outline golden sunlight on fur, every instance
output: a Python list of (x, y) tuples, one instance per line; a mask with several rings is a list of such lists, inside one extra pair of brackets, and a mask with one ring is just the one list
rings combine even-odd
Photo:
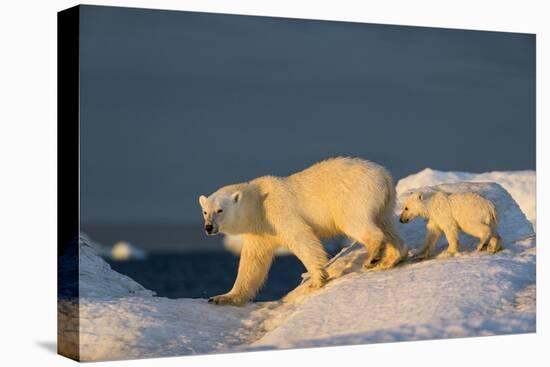
[(310, 276), (310, 285), (313, 290), (322, 287), (329, 278), (324, 266), (327, 262), (327, 256), (321, 243), (321, 238), (343, 235), (365, 245), (369, 252), (364, 267), (371, 268), (374, 260), (382, 256), (375, 269), (390, 269), (407, 255), (407, 248), (395, 230), (392, 217), (395, 200), (395, 190), (391, 176), (384, 167), (372, 162), (355, 158), (332, 158), (318, 163), (302, 171), (287, 177), (264, 176), (248, 182), (223, 187), (208, 197), (203, 196), (199, 198), (205, 222), (205, 229), (208, 234), (222, 233), (241, 236), (243, 244), (237, 278), (233, 287), (228, 293), (214, 297), (209, 301), (219, 304), (243, 304), (254, 296), (265, 280), (275, 251), (280, 246), (286, 248), (299, 258), (306, 268)]

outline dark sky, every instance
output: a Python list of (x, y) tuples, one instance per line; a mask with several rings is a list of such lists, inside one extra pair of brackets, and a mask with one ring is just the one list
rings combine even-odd
[(83, 222), (158, 222), (201, 221), (198, 195), (212, 193), (217, 187), (267, 174), (288, 175), (322, 159), (338, 155), (358, 156), (384, 164), (397, 179), (427, 167), (444, 170), (481, 171), (535, 169), (535, 35), (241, 16), (84, 6), (81, 15), (81, 216)]

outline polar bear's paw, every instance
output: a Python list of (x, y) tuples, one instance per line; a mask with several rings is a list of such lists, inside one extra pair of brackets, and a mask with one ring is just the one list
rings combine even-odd
[(315, 274), (315, 275), (311, 277), (310, 288), (314, 289), (318, 289), (321, 288), (328, 282), (329, 276), (326, 270), (325, 269), (321, 269), (318, 274)]
[(453, 252), (446, 250), (439, 254), (436, 258), (439, 259), (443, 259), (455, 257), (458, 257), (462, 255), (461, 253), (457, 251)]
[(379, 260), (378, 262), (371, 262), (367, 263), (367, 262), (363, 264), (363, 269), (366, 270), (375, 270), (380, 264)]
[(388, 270), (394, 267), (396, 265), (394, 264), (393, 264), (385, 262), (380, 262), (376, 264), (368, 270), (373, 271), (375, 272)]
[(432, 259), (433, 256), (430, 254), (424, 251), (423, 251), (416, 254), (415, 254), (411, 257), (412, 261), (423, 261)]
[(208, 302), (211, 303), (218, 305), (233, 305), (237, 306), (242, 305), (246, 302), (242, 297), (238, 297), (229, 293), (219, 295), (209, 298)]

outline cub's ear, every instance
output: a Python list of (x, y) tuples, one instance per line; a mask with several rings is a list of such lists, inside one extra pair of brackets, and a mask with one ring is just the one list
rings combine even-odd
[(204, 206), (206, 202), (207, 198), (203, 195), (202, 194), (199, 198), (199, 202), (201, 206)]
[(236, 203), (241, 199), (242, 195), (243, 194), (239, 191), (236, 191), (236, 192), (231, 195), (233, 196), (231, 196), (234, 203)]
[(417, 199), (419, 200), (423, 200), (423, 194), (422, 192), (418, 192), (417, 195)]

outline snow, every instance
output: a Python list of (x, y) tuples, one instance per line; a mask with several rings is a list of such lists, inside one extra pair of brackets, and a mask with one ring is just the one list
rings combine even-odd
[(247, 305), (246, 307), (214, 308), (204, 300), (182, 299), (174, 300), (156, 297), (132, 297), (113, 298), (99, 303), (96, 299), (80, 299), (80, 348), (82, 360), (124, 359), (218, 352), (242, 345), (255, 338), (254, 328), (246, 326), (246, 320), (254, 320), (254, 311), (258, 309), (258, 305)]
[(261, 306), (252, 303), (243, 307), (214, 307), (204, 300), (190, 299), (179, 299), (175, 300), (154, 296), (154, 292), (146, 289), (128, 277), (113, 271), (103, 259), (96, 255), (95, 249), (85, 242), (86, 238), (80, 237), (80, 295), (79, 310), (80, 332), (80, 359), (84, 361), (153, 357), (214, 352), (241, 345), (256, 338), (255, 313), (261, 313)]
[(98, 256), (96, 250), (87, 242), (85, 237), (80, 237), (80, 260), (79, 283), (79, 294), (81, 298), (100, 299), (109, 299), (115, 297), (140, 296), (153, 296), (154, 292), (146, 289), (142, 286), (130, 278), (122, 274), (113, 271), (108, 263)]
[[(95, 360), (165, 356), (204, 353), (352, 344), (534, 332), (536, 325), (536, 295), (535, 278), (536, 248), (533, 227), (526, 217), (527, 189), (523, 192), (518, 188), (528, 181), (522, 174), (500, 172), (495, 177), (513, 187), (524, 201), (521, 209), (506, 190), (497, 184), (484, 182), (460, 182), (431, 187), (416, 186), (420, 183), (425, 186), (440, 184), (440, 177), (427, 178), (423, 171), (417, 176), (400, 183), (396, 216), (408, 191), (414, 188), (428, 191), (436, 189), (451, 192), (475, 191), (493, 200), (496, 204), (500, 219), (499, 230), (502, 237), (504, 250), (494, 255), (474, 252), (476, 238), (461, 236), (461, 256), (416, 262), (409, 260), (389, 271), (365, 271), (360, 267), (367, 253), (362, 245), (354, 244), (344, 249), (326, 265), (332, 279), (322, 290), (310, 291), (307, 276), (302, 284), (280, 301), (251, 303), (241, 307), (210, 305), (203, 299), (169, 299), (158, 297), (131, 279), (115, 272), (81, 238), (80, 245), (80, 359)], [(418, 220), (412, 223), (399, 225), (398, 229), (414, 254), (422, 245), (425, 233), (423, 221)], [(440, 253), (446, 246), (443, 238), (435, 251)], [(459, 178), (463, 173), (451, 173)]]

